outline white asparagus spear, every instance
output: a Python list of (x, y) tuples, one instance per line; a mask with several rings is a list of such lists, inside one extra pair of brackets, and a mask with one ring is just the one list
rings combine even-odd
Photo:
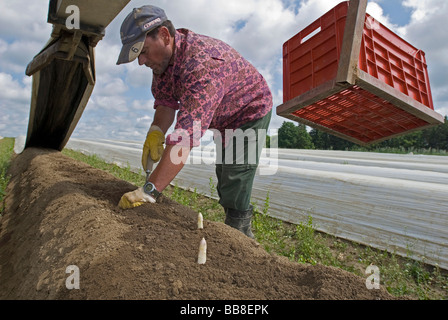
[(200, 212), (198, 215), (198, 229), (203, 229), (203, 216)]
[(200, 242), (198, 258), (198, 264), (205, 264), (206, 260), (206, 256), (207, 246), (205, 238), (202, 238), (202, 239)]

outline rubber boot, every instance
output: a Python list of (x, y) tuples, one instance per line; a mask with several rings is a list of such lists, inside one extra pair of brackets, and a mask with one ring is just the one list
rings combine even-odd
[(226, 214), (225, 224), (226, 224), (240, 231), (250, 238), (254, 239), (254, 236), (251, 230), (251, 221), (253, 214), (253, 206), (251, 205), (249, 209), (245, 211), (241, 211), (233, 209), (225, 208)]

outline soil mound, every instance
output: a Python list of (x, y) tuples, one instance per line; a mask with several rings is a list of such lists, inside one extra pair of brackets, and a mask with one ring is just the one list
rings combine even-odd
[[(285, 258), (267, 253), (257, 242), (222, 223), (204, 221), (204, 230), (197, 230), (197, 213), (166, 198), (158, 205), (147, 204), (131, 210), (121, 210), (117, 205), (121, 196), (137, 187), (109, 174), (72, 159), (56, 151), (30, 148), (14, 158), (10, 168), (11, 179), (7, 189), (4, 214), (0, 219), (0, 299), (160, 299), (223, 300), (374, 299), (393, 299), (385, 290), (367, 290), (364, 279), (338, 269), (319, 265), (315, 266), (294, 263)], [(68, 266), (76, 266), (79, 271), (79, 289), (68, 289), (65, 281), (74, 274)], [(207, 242), (207, 262), (203, 265), (197, 264), (199, 242), (204, 237)]]

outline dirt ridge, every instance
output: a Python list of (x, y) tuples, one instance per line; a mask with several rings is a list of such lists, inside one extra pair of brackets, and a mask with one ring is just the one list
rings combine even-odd
[[(135, 189), (134, 185), (52, 150), (29, 148), (13, 159), (9, 172), (11, 176), (5, 200), (5, 211), (0, 220), (0, 299), (76, 299), (221, 300), (359, 300), (394, 299), (384, 289), (370, 290), (366, 288), (365, 279), (339, 269), (318, 265), (314, 266), (294, 263), (286, 258), (267, 253), (258, 243), (222, 223), (204, 221), (204, 230), (197, 230), (197, 213), (166, 198), (158, 205), (149, 204), (130, 210), (121, 210), (117, 205), (122, 194)], [(66, 281), (73, 274), (65, 272), (70, 265), (79, 269), (79, 289), (67, 290)], [(207, 242), (207, 263), (200, 266), (196, 261), (200, 241), (204, 237)]]

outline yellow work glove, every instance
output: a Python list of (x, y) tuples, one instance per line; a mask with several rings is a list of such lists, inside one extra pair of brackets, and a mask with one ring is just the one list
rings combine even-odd
[(142, 165), (145, 172), (147, 169), (147, 164), (149, 155), (154, 162), (158, 162), (160, 159), (164, 151), (163, 145), (165, 141), (165, 137), (163, 132), (157, 125), (152, 125), (148, 133), (143, 147), (142, 160)]
[(125, 209), (129, 209), (134, 208), (140, 206), (145, 203), (155, 203), (156, 201), (153, 197), (149, 195), (144, 192), (142, 187), (139, 188), (131, 192), (129, 192), (123, 195), (120, 200), (119, 204), (118, 204), (120, 208)]
[(131, 203), (129, 199), (125, 196), (122, 196), (121, 200), (120, 198), (119, 207), (122, 209), (129, 209), (137, 207), (142, 205), (145, 202), (139, 202)]

